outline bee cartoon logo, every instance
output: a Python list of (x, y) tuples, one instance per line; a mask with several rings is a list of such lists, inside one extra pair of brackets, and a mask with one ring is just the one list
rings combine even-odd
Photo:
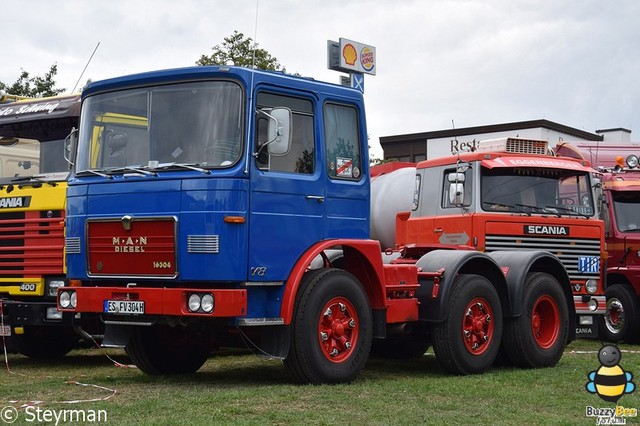
[(629, 394), (635, 391), (636, 385), (632, 380), (633, 374), (624, 370), (619, 364), (622, 356), (620, 349), (613, 345), (606, 345), (601, 348), (598, 355), (598, 359), (601, 365), (597, 370), (589, 372), (587, 376), (589, 380), (585, 385), (588, 392), (596, 394), (604, 401), (616, 403), (625, 394)]

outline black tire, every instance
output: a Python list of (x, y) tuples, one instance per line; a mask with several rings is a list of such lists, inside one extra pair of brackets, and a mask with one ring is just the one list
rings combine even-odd
[(11, 343), (17, 352), (28, 357), (40, 359), (55, 358), (64, 356), (79, 345), (80, 336), (73, 331), (73, 329), (66, 327), (44, 326), (24, 326), (24, 334), (15, 334), (10, 337)]
[(498, 353), (502, 334), (502, 309), (496, 289), (486, 278), (478, 275), (468, 274), (459, 276), (453, 284), (454, 287), (447, 302), (448, 315), (444, 322), (440, 323), (434, 327), (433, 340), (433, 346), (436, 358), (443, 368), (448, 372), (459, 375), (482, 373), (491, 367)]
[(599, 338), (604, 341), (616, 343), (623, 340), (629, 343), (638, 343), (640, 340), (640, 302), (632, 287), (621, 284), (609, 285), (606, 290), (605, 295), (607, 300), (606, 313), (600, 320), (599, 327)]
[(384, 339), (374, 339), (372, 345), (370, 356), (372, 358), (393, 359), (404, 360), (420, 358), (428, 349), (430, 345), (429, 341), (425, 337), (419, 336), (410, 336), (408, 337), (388, 337)]
[(560, 359), (566, 346), (569, 332), (569, 312), (567, 302), (559, 282), (552, 276), (546, 273), (535, 272), (528, 274), (525, 283), (523, 305), (523, 314), (517, 318), (512, 318), (505, 322), (503, 344), (506, 353), (512, 365), (523, 368), (531, 368), (550, 367), (556, 365)]
[(296, 382), (314, 384), (352, 382), (365, 366), (370, 351), (373, 332), (372, 314), (365, 291), (355, 277), (346, 271), (334, 269), (322, 269), (308, 272), (303, 278), (297, 297), (291, 328), (291, 341), (288, 354), (283, 362)]
[(133, 362), (141, 371), (151, 375), (188, 374), (196, 372), (206, 361), (212, 351), (212, 345), (207, 336), (202, 336), (183, 327), (172, 327), (166, 325), (136, 326), (134, 331), (125, 349)]

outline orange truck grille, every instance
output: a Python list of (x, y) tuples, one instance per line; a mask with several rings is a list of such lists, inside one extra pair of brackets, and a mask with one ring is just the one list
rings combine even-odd
[(63, 217), (63, 211), (27, 211), (25, 212), (12, 212), (0, 213), (0, 277), (12, 278), (29, 277), (37, 277), (45, 275), (63, 273), (63, 248), (64, 244)]

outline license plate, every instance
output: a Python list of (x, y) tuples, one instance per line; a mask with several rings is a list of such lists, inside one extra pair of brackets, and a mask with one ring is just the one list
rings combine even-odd
[(11, 327), (8, 325), (3, 325), (5, 326), (0, 326), (0, 336), (11, 336)]
[(145, 310), (144, 301), (118, 300), (104, 300), (104, 313), (120, 314), (133, 315), (144, 314)]

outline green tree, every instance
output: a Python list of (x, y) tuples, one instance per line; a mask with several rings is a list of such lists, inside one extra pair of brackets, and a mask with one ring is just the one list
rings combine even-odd
[(62, 88), (60, 89), (55, 88), (56, 82), (55, 84), (54, 78), (57, 73), (57, 64), (53, 64), (48, 72), (41, 76), (30, 77), (30, 73), (22, 69), (19, 78), (11, 86), (0, 82), (0, 89), (12, 95), (33, 97), (54, 96), (63, 92), (67, 89)]
[(258, 47), (258, 43), (254, 43), (251, 37), (245, 37), (244, 34), (235, 30), (231, 36), (225, 38), (223, 43), (212, 48), (213, 54), (209, 56), (203, 55), (195, 64), (200, 66), (211, 65), (233, 65), (266, 70), (278, 70), (287, 71), (281, 65), (276, 58), (267, 51)]

